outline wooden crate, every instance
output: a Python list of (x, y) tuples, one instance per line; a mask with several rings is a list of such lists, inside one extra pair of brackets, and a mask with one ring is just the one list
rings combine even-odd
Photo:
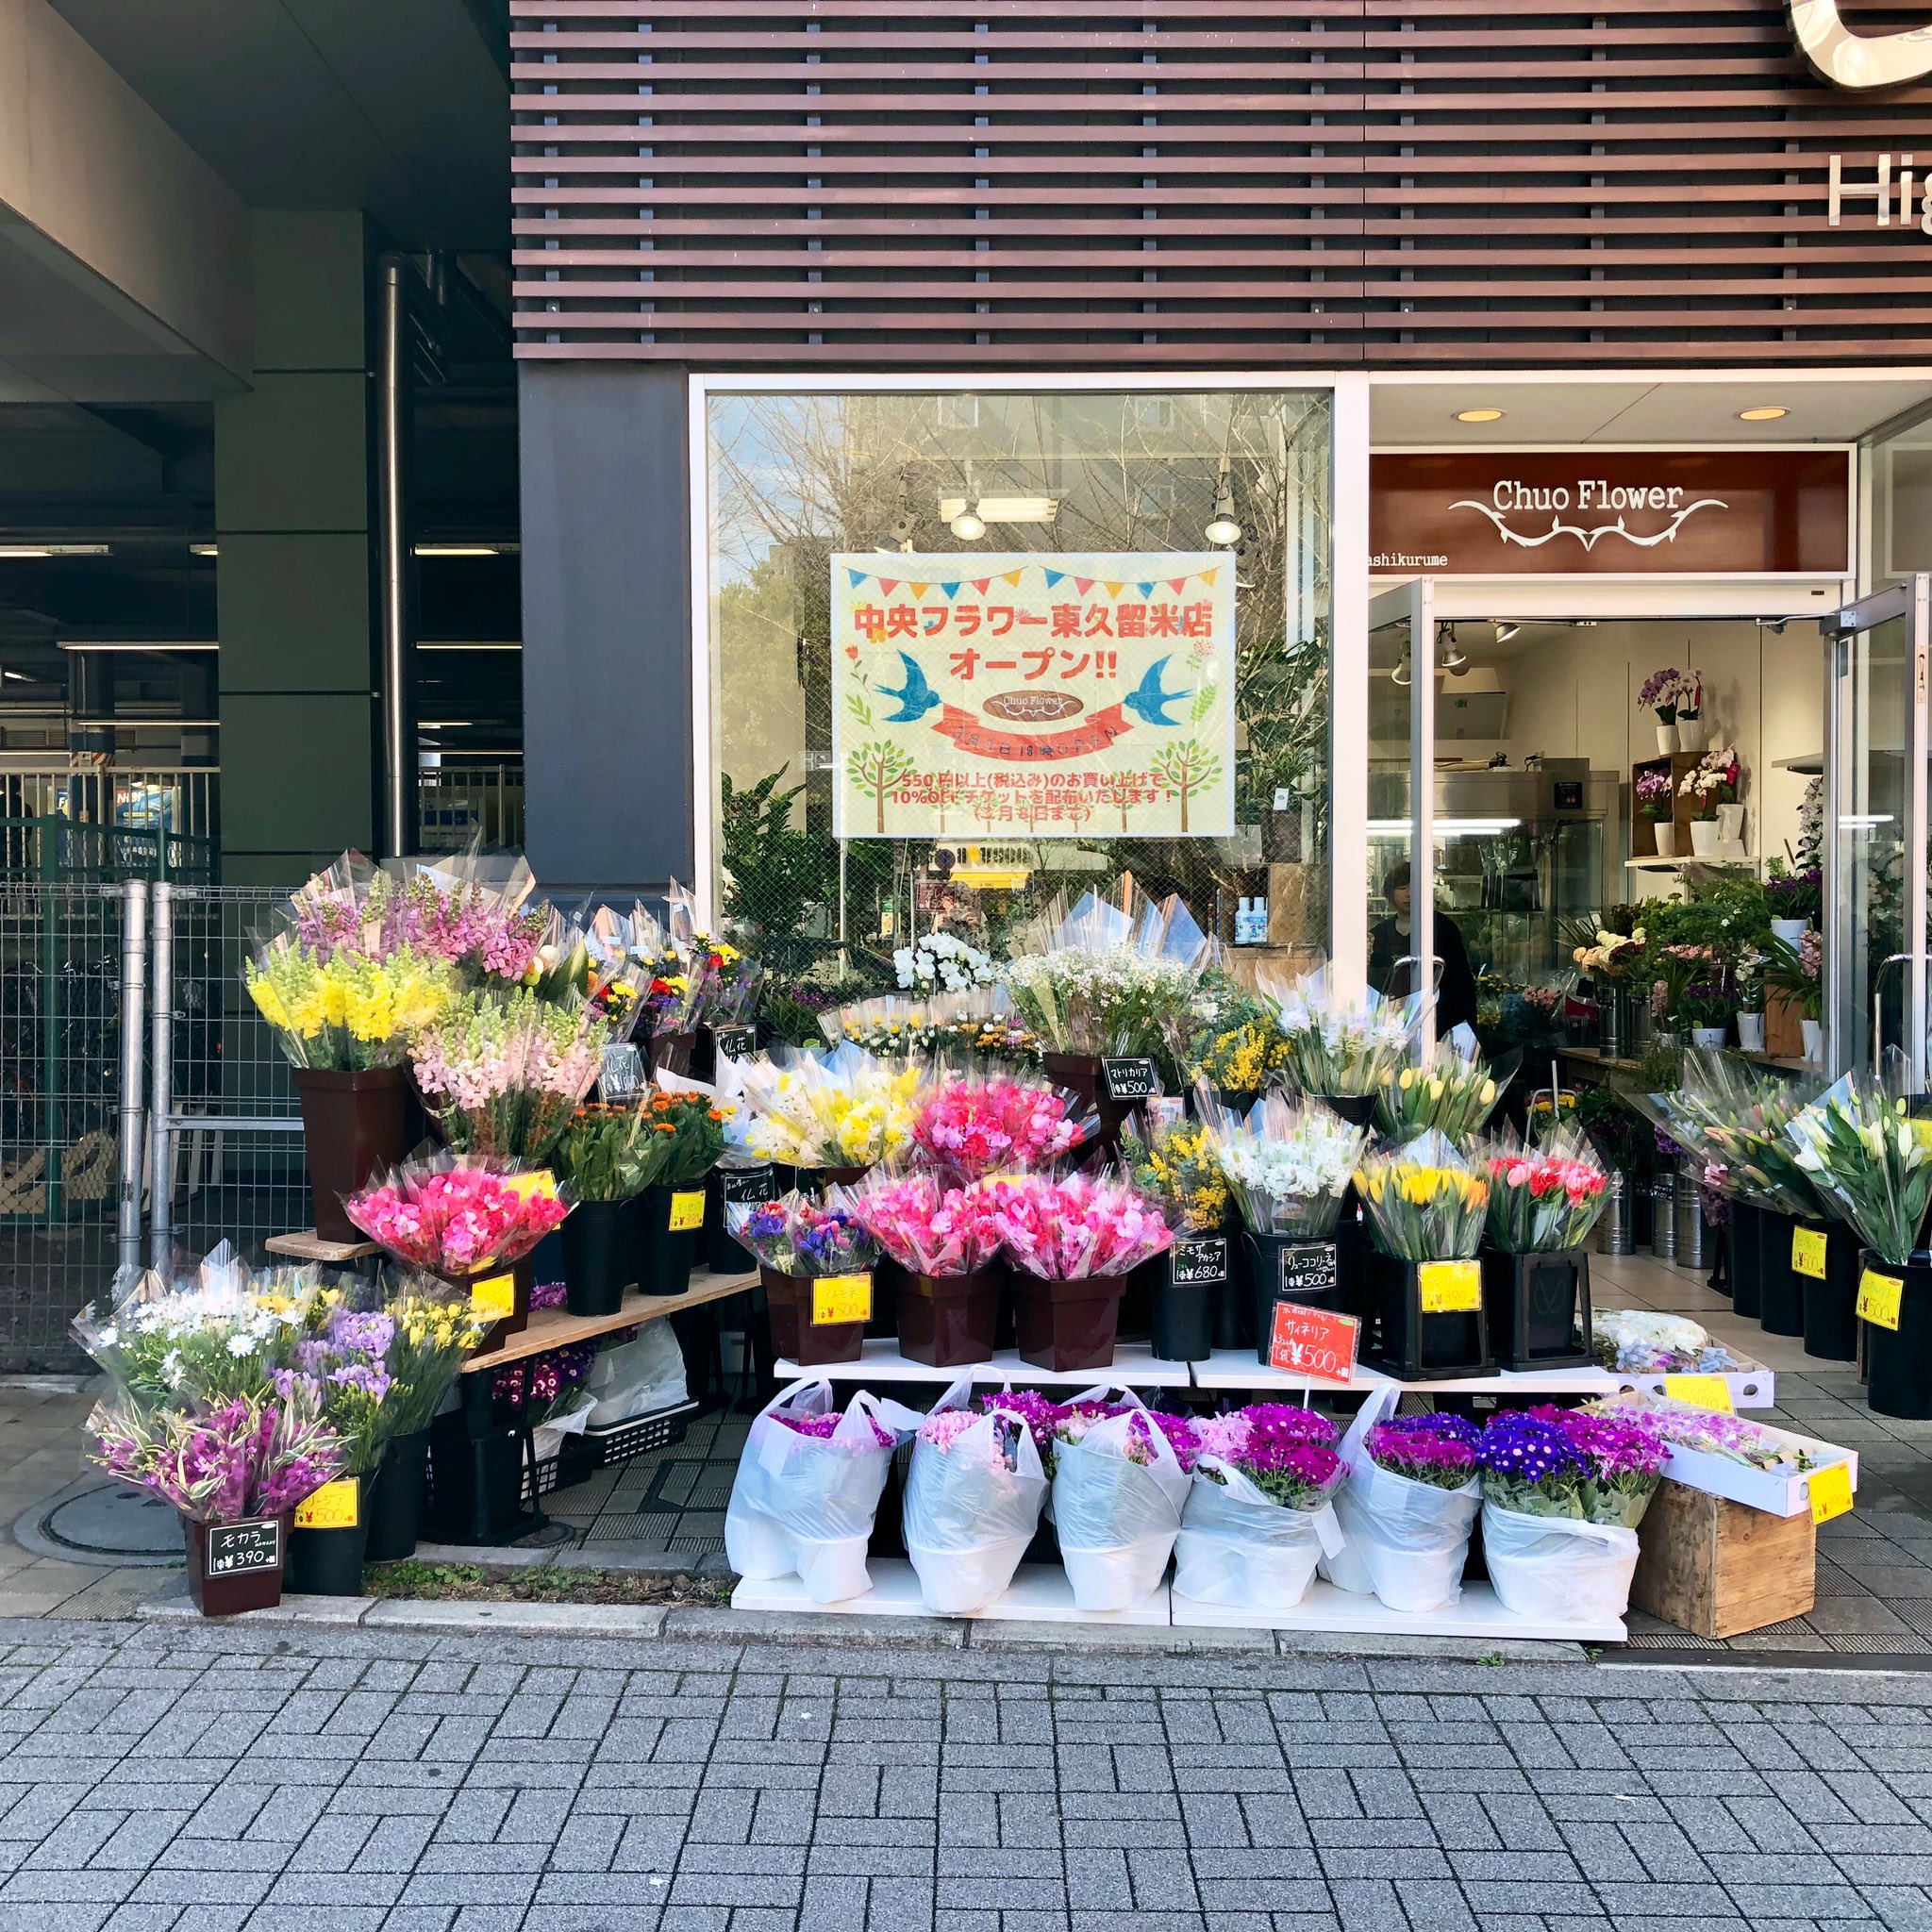
[(1728, 1638), (1807, 1614), (1815, 1602), (1815, 1528), (1808, 1512), (1785, 1518), (1664, 1480), (1639, 1527), (1640, 1556), (1631, 1587), (1630, 1605), (1704, 1638)]
[(1795, 1058), (1803, 1056), (1802, 1008), (1796, 1001), (1782, 993), (1767, 991), (1765, 1005), (1766, 1025), (1766, 1053), (1773, 1058)]

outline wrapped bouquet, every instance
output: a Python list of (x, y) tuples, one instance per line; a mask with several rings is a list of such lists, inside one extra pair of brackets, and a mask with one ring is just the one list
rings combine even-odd
[(1048, 1281), (1123, 1275), (1171, 1245), (1173, 1236), (1158, 1208), (1116, 1175), (1076, 1174), (1056, 1178), (1037, 1175), (998, 1182), (993, 1222), (1009, 1260), (1027, 1274)]
[(1485, 1227), (1491, 1184), (1433, 1128), (1402, 1147), (1364, 1158), (1357, 1180), (1375, 1245), (1385, 1254), (1411, 1263), (1474, 1257)]
[(1884, 1083), (1849, 1074), (1785, 1123), (1785, 1135), (1797, 1163), (1816, 1188), (1857, 1230), (1865, 1246), (1892, 1267), (1904, 1267), (1919, 1246), (1932, 1195), (1932, 1121), (1910, 1116), (1898, 1078)]
[(406, 946), (375, 958), (341, 946), (324, 949), (304, 944), (291, 934), (283, 934), (260, 951), (243, 969), (246, 989), (293, 1066), (311, 1069), (361, 1072), (400, 1064), (419, 1032), (441, 1018), (457, 996), (459, 984), (455, 967), (445, 959)]
[(841, 1196), (841, 1204), (893, 1261), (914, 1274), (941, 1278), (978, 1275), (997, 1264), (1001, 1250), (998, 1219), (1000, 1190), (981, 1182), (951, 1187), (932, 1173), (891, 1175), (875, 1171)]
[(1284, 988), (1263, 985), (1276, 1008), (1278, 1025), (1286, 1042), (1288, 1074), (1297, 1091), (1309, 1096), (1359, 1099), (1378, 1094), (1385, 1074), (1397, 1072), (1421, 1028), (1430, 1000), (1426, 994), (1391, 1000), (1371, 989), (1357, 995), (1341, 995), (1329, 987), (1324, 971)]
[(1428, 1128), (1436, 1128), (1452, 1141), (1459, 1144), (1483, 1127), (1516, 1065), (1514, 1054), (1494, 1069), (1481, 1053), (1474, 1030), (1462, 1024), (1438, 1041), (1426, 1055), (1413, 1055), (1407, 1063), (1385, 1069), (1375, 1091), (1376, 1124), (1398, 1141), (1407, 1141)]
[(1318, 1102), (1295, 1103), (1275, 1092), (1259, 1100), (1244, 1121), (1230, 1112), (1217, 1112), (1207, 1129), (1216, 1162), (1247, 1228), (1253, 1233), (1323, 1239), (1332, 1232), (1367, 1139), (1366, 1128), (1350, 1125)]
[(344, 1204), (350, 1220), (394, 1258), (453, 1280), (510, 1267), (564, 1221), (570, 1208), (548, 1173), (525, 1171), (488, 1157), (446, 1156), (403, 1163)]
[(932, 1167), (952, 1180), (969, 1182), (990, 1174), (1028, 1171), (1078, 1148), (1098, 1124), (1096, 1119), (1069, 1094), (1043, 1080), (941, 1069), (912, 1120), (913, 1140)]
[(848, 1205), (823, 1206), (795, 1191), (776, 1200), (760, 1204), (735, 1204), (726, 1209), (729, 1232), (763, 1264), (780, 1274), (798, 1276), (829, 1276), (870, 1268), (877, 1258), (877, 1242)]
[(1607, 1177), (1586, 1139), (1575, 1128), (1558, 1128), (1539, 1143), (1525, 1147), (1510, 1134), (1479, 1147), (1477, 1159), (1488, 1179), (1487, 1234), (1491, 1247), (1508, 1255), (1559, 1253), (1581, 1247), (1603, 1212), (1607, 1197)]
[(916, 1066), (896, 1066), (847, 1044), (822, 1053), (776, 1046), (767, 1055), (734, 1063), (732, 1070), (748, 1114), (741, 1143), (754, 1155), (805, 1169), (857, 1170), (899, 1154), (910, 1145), (923, 1072)]

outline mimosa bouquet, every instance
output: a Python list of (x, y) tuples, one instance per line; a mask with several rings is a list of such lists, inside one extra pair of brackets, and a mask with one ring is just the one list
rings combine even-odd
[(975, 1275), (996, 1265), (1000, 1256), (1000, 1235), (997, 1220), (1000, 1188), (980, 1182), (952, 1187), (929, 1172), (893, 1176), (877, 1171), (838, 1196), (840, 1202), (894, 1262), (919, 1274), (947, 1277)]
[(525, 1171), (491, 1157), (447, 1155), (403, 1162), (343, 1204), (348, 1219), (394, 1258), (445, 1276), (465, 1276), (513, 1264), (566, 1219), (568, 1203), (549, 1173)]
[(1178, 896), (1158, 903), (1137, 898), (1129, 878), (1117, 904), (1090, 891), (1067, 913), (1059, 904), (1014, 938), (1014, 955), (1007, 978), (1023, 1017), (1049, 1052), (1084, 1056), (1154, 1056), (1163, 1052), (1166, 1017), (1190, 1007), (1197, 995), (1200, 973), (1212, 958), (1213, 947)]
[(1111, 1171), (1099, 1175), (1077, 1174), (1058, 1177), (1036, 1175), (995, 1183), (999, 1197), (994, 1222), (1011, 1264), (1041, 1279), (1062, 1280), (1124, 1274), (1171, 1246), (1173, 1237), (1158, 1208)]
[(444, 959), (406, 947), (375, 958), (342, 947), (325, 949), (306, 945), (291, 934), (282, 934), (244, 967), (243, 978), (250, 996), (275, 1034), (289, 1060), (296, 1067), (358, 1072), (397, 1065), (419, 1032), (442, 1015), (459, 991), (457, 970)]
[(1275, 1005), (1278, 1024), (1286, 1041), (1289, 1076), (1300, 1092), (1312, 1096), (1357, 1096), (1376, 1094), (1385, 1074), (1398, 1070), (1421, 1028), (1430, 996), (1420, 993), (1397, 1000), (1371, 991), (1346, 997), (1331, 991), (1322, 971), (1285, 988), (1263, 987)]
[(877, 1261), (877, 1241), (846, 1205), (838, 1200), (824, 1206), (794, 1191), (771, 1203), (729, 1205), (725, 1209), (728, 1231), (763, 1264), (781, 1274), (817, 1277), (866, 1270)]
[(1376, 1093), (1376, 1124), (1395, 1140), (1406, 1141), (1433, 1126), (1458, 1145), (1484, 1126), (1519, 1058), (1513, 1053), (1493, 1069), (1481, 1053), (1474, 1030), (1465, 1024), (1436, 1042), (1426, 1056), (1416, 1051), (1408, 1064), (1384, 1070)]
[(1490, 1191), (1489, 1184), (1438, 1130), (1430, 1129), (1411, 1142), (1364, 1158), (1357, 1177), (1374, 1243), (1382, 1253), (1411, 1263), (1474, 1257), (1483, 1235)]
[(533, 969), (548, 921), (543, 909), (523, 909), (535, 885), (528, 864), (519, 858), (503, 879), (486, 883), (483, 861), (474, 853), (434, 863), (392, 861), (379, 870), (358, 853), (349, 853), (291, 895), (286, 913), (301, 944), (322, 951), (342, 948), (379, 959), (404, 949), (445, 961), (477, 981), (520, 984)]
[(1368, 1137), (1366, 1128), (1350, 1125), (1319, 1102), (1294, 1102), (1279, 1092), (1265, 1095), (1245, 1117), (1217, 1108), (1208, 1128), (1217, 1163), (1248, 1229), (1255, 1234), (1325, 1239), (1334, 1229), (1344, 1193), (1359, 1163)]
[(803, 1168), (865, 1167), (908, 1148), (924, 1074), (922, 1066), (891, 1064), (848, 1044), (823, 1052), (779, 1046), (758, 1058), (733, 1063), (733, 1077), (750, 1116), (743, 1130), (743, 1146), (758, 1157)]
[(933, 1169), (956, 1181), (972, 1181), (991, 1173), (1028, 1171), (1077, 1148), (1097, 1127), (1097, 1116), (1045, 1080), (941, 1069), (913, 1119), (913, 1138)]
[(1798, 1162), (1831, 1205), (1856, 1229), (1862, 1242), (1890, 1266), (1904, 1267), (1919, 1245), (1932, 1192), (1932, 1122), (1908, 1115), (1896, 1071), (1884, 1083), (1849, 1074), (1788, 1122), (1785, 1132)]
[(536, 1165), (548, 1156), (597, 1075), (609, 1027), (587, 1003), (553, 1004), (523, 991), (505, 995), (485, 992), (467, 995), (418, 1038), (411, 1051), (416, 1081), (426, 1104), (456, 1151), (503, 1157)]
[(1559, 1253), (1582, 1247), (1607, 1202), (1607, 1180), (1601, 1163), (1578, 1129), (1560, 1128), (1540, 1142), (1526, 1147), (1511, 1134), (1480, 1145), (1475, 1153), (1489, 1182), (1488, 1238), (1492, 1248), (1506, 1254)]
[(1129, 1126), (1123, 1131), (1120, 1155), (1137, 1188), (1148, 1198), (1159, 1204), (1170, 1227), (1177, 1233), (1211, 1233), (1224, 1224), (1229, 1202), (1229, 1188), (1217, 1157), (1217, 1148), (1210, 1127), (1182, 1122), (1153, 1129), (1145, 1137)]

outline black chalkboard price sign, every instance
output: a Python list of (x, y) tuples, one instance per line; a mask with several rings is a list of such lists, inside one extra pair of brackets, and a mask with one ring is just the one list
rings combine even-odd
[(775, 1172), (772, 1163), (768, 1162), (751, 1168), (720, 1170), (724, 1201), (727, 1204), (763, 1204), (776, 1199)]
[(268, 1518), (208, 1525), (207, 1532), (207, 1574), (211, 1576), (275, 1571), (282, 1562), (281, 1524), (278, 1519)]
[(1158, 1096), (1160, 1091), (1153, 1059), (1147, 1057), (1106, 1058), (1101, 1064), (1108, 1099), (1117, 1102), (1131, 1102)]
[(1333, 1291), (1339, 1280), (1336, 1244), (1332, 1241), (1284, 1245), (1279, 1252), (1279, 1291), (1285, 1295), (1298, 1295)]
[(1175, 1240), (1170, 1251), (1173, 1281), (1177, 1285), (1220, 1283), (1227, 1278), (1227, 1242), (1224, 1237), (1183, 1237)]

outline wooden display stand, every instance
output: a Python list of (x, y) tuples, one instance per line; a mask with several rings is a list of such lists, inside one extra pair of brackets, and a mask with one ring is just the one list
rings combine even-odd
[(1730, 1638), (1807, 1614), (1815, 1604), (1815, 1527), (1809, 1512), (1782, 1517), (1665, 1479), (1639, 1526), (1640, 1556), (1631, 1587), (1630, 1605), (1706, 1639)]
[(1766, 1057), (1774, 1058), (1801, 1058), (1803, 1054), (1802, 1009), (1798, 1003), (1787, 995), (1767, 991), (1765, 1006), (1766, 1030)]
[(1656, 824), (1638, 813), (1636, 807), (1636, 782), (1641, 774), (1669, 768), (1672, 784), (1672, 823), (1676, 826), (1675, 856), (1682, 858), (1690, 856), (1690, 803), (1681, 796), (1679, 791), (1684, 775), (1699, 764), (1702, 754), (1676, 753), (1638, 760), (1631, 769), (1631, 857), (1635, 858), (1657, 858)]

